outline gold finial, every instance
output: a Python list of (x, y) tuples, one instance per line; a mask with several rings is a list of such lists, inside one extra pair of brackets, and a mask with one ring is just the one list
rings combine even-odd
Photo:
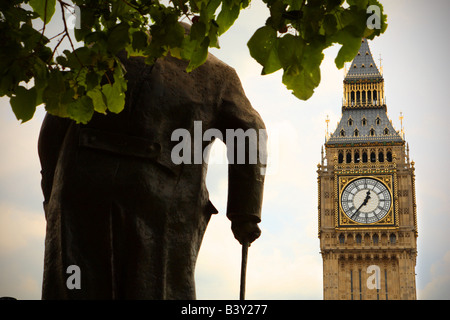
[(401, 124), (401, 133), (403, 139), (404, 137), (404, 132), (403, 123), (403, 119), (404, 117), (402, 112), (400, 112), (400, 116), (399, 117)]
[(328, 125), (330, 121), (328, 114), (327, 117), (325, 121), (327, 126), (326, 131), (326, 136), (328, 139), (329, 135), (329, 129)]
[(382, 62), (383, 59), (381, 58), (381, 54), (378, 56), (380, 56), (379, 61), (380, 71), (381, 75), (383, 75), (383, 71)]

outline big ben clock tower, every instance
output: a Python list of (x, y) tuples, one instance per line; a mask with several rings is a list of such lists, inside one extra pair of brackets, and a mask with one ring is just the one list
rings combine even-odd
[(408, 145), (404, 139), (403, 128), (400, 133), (394, 129), (386, 113), (387, 109), (384, 93), (384, 79), (373, 59), (367, 40), (363, 39), (358, 53), (345, 76), (342, 115), (335, 131), (327, 136), (321, 162), (318, 166), (318, 212), (320, 247), (323, 260), (323, 287), (324, 299), (368, 300), (407, 299), (416, 299), (415, 270), (417, 251), (417, 231), (414, 162), (410, 162)]

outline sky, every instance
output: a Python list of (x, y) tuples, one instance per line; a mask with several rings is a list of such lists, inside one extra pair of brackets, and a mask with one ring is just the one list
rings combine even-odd
[[(247, 272), (246, 299), (284, 300), (322, 299), (322, 259), (320, 252), (318, 235), (317, 184), (317, 169), (326, 131), (326, 116), (330, 118), (329, 130), (333, 131), (341, 116), (343, 70), (338, 70), (333, 62), (340, 46), (336, 45), (325, 51), (325, 57), (321, 67), (321, 83), (309, 101), (297, 100), (281, 82), (281, 72), (262, 76), (260, 65), (251, 58), (246, 43), (257, 29), (264, 24), (269, 12), (261, 0), (254, 0), (249, 8), (242, 12), (238, 20), (220, 40), (220, 49), (210, 50), (213, 54), (236, 69), (248, 98), (264, 120), (269, 136), (269, 167), (265, 185), (261, 227), (262, 235), (249, 249)], [(450, 3), (446, 0), (421, 1), (415, 0), (380, 0), (388, 17), (388, 27), (386, 32), (369, 43), (374, 59), (379, 67), (381, 54), (388, 115), (396, 129), (400, 130), (400, 112), (402, 112), (406, 140), (409, 144), (411, 160), (415, 162), (418, 227), (418, 252), (416, 268), (417, 299), (450, 299), (450, 199), (448, 195), (449, 165), (450, 111), (447, 94), (450, 83), (448, 59), (450, 48), (448, 38)], [(0, 98), (0, 296), (10, 296), (20, 299), (40, 299), (41, 293), (45, 230), (45, 222), (40, 185), (40, 166), (37, 151), (37, 139), (45, 110), (40, 106), (31, 121), (21, 124), (17, 121), (6, 98)], [(224, 144), (215, 142), (206, 180), (211, 200), (219, 211), (211, 220), (205, 235), (196, 266), (196, 287), (198, 299), (239, 299), (241, 247), (232, 234), (229, 220), (225, 217), (227, 192), (227, 167), (224, 161)]]

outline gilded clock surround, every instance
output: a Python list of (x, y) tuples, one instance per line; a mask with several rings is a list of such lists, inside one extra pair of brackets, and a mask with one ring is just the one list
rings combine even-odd
[[(376, 228), (383, 228), (394, 229), (398, 227), (398, 224), (396, 220), (397, 213), (396, 211), (395, 198), (394, 194), (396, 177), (395, 173), (386, 175), (339, 175), (335, 172), (335, 180), (337, 185), (335, 187), (336, 192), (335, 196), (337, 203), (335, 206), (336, 211), (335, 214), (335, 224), (336, 228), (344, 230), (344, 229), (349, 228), (353, 230), (359, 229)], [(379, 181), (385, 185), (389, 192), (392, 203), (387, 214), (379, 221), (372, 223), (360, 223), (350, 220), (343, 211), (341, 200), (342, 192), (351, 182), (363, 178), (371, 178)]]

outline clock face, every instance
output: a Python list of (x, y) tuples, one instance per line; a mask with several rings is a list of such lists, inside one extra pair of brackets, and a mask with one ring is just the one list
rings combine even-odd
[(358, 223), (367, 224), (376, 223), (385, 217), (389, 212), (392, 203), (391, 194), (386, 186), (379, 180), (372, 178), (359, 178), (350, 182), (344, 189), (341, 194), (341, 205), (344, 212), (348, 218)]

